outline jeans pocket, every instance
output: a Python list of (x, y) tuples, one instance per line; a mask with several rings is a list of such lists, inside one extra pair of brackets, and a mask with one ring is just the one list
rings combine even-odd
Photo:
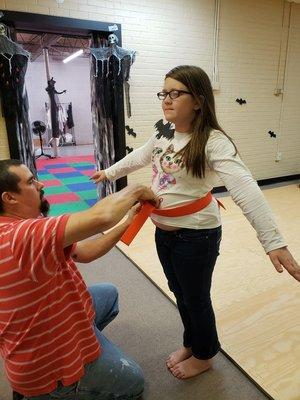
[(186, 242), (201, 242), (206, 241), (209, 239), (209, 235), (207, 230), (199, 230), (189, 229), (185, 229), (183, 230), (179, 230), (177, 234), (176, 235), (179, 240)]

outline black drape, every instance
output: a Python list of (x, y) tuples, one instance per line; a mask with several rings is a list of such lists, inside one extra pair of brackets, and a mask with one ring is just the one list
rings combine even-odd
[[(124, 82), (128, 81), (130, 67), (133, 61), (133, 56), (134, 52), (124, 50), (121, 54), (114, 55), (114, 48), (108, 46), (108, 42), (99, 35), (94, 35), (92, 43), (91, 72), (91, 95), (93, 126), (93, 133), (95, 149), (95, 157), (98, 169), (104, 170), (122, 158), (126, 155), (124, 109), (123, 88)], [(120, 189), (127, 185), (127, 177), (119, 179), (116, 183), (106, 181), (98, 186), (98, 194), (101, 199), (108, 194)], [(102, 50), (98, 51), (100, 47)]]
[(28, 167), (36, 177), (36, 167), (33, 148), (29, 116), (29, 110), (27, 94), (25, 86), (25, 76), (29, 59), (24, 54), (13, 54), (15, 55), (0, 54), (0, 92), (2, 108), (2, 114), (5, 119), (11, 158), (20, 159), (21, 162), (28, 166)]

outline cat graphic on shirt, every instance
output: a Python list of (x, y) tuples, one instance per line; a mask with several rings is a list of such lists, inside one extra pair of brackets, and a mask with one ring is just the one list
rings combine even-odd
[(152, 158), (151, 156), (152, 164), (152, 184), (156, 178), (158, 174), (158, 170), (155, 163), (155, 159), (158, 158), (163, 151), (163, 149), (159, 147), (154, 147), (154, 149), (152, 151)]
[(177, 156), (174, 151), (174, 147), (172, 143), (160, 157), (159, 161), (162, 172), (159, 172), (153, 160), (160, 155), (163, 150), (159, 147), (154, 148), (152, 155), (153, 169), (153, 180), (158, 176), (158, 190), (162, 190), (166, 188), (170, 185), (176, 185), (176, 180), (173, 174), (181, 170), (183, 167), (181, 156)]

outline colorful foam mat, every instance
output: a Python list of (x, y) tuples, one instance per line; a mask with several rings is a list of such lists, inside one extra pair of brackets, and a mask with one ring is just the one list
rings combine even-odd
[(53, 216), (80, 211), (88, 208), (97, 202), (97, 193), (95, 184), (88, 179), (95, 170), (95, 162), (93, 154), (84, 156), (61, 157), (53, 159), (37, 159), (37, 168), (39, 180), (44, 183), (45, 196), (46, 196), (51, 205), (50, 211), (49, 215)]

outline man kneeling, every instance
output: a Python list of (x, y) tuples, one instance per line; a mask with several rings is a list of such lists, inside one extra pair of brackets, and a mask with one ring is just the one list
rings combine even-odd
[[(131, 208), (136, 202), (148, 200), (158, 206), (158, 199), (149, 188), (141, 185), (133, 185), (103, 199), (88, 210), (58, 217), (47, 217), (49, 204), (43, 196), (43, 184), (36, 179), (27, 167), (16, 160), (1, 160), (0, 165), (0, 292), (0, 352), (4, 359), (6, 373), (12, 389), (30, 400), (48, 399), (47, 394), (63, 399), (137, 399), (143, 391), (144, 381), (140, 367), (105, 337), (101, 331), (118, 314), (118, 293), (113, 285), (97, 285), (87, 288), (73, 260), (80, 262), (89, 262), (103, 255), (115, 245), (133, 218), (134, 212)], [(86, 238), (113, 227), (130, 211), (126, 221), (103, 236), (82, 242)]]

